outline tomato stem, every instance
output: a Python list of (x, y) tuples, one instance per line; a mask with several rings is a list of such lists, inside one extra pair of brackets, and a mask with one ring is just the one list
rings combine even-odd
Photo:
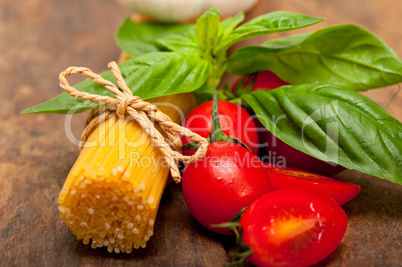
[(213, 100), (212, 113), (212, 132), (210, 133), (210, 137), (212, 133), (213, 134), (215, 138), (216, 140), (216, 138), (221, 136), (224, 135), (220, 125), (219, 116), (218, 103), (216, 91), (216, 88), (214, 88)]
[(209, 139), (210, 143), (212, 143), (216, 142), (216, 133), (212, 132), (209, 134)]
[[(230, 137), (224, 134), (221, 128), (221, 127), (219, 119), (218, 100), (217, 99), (216, 88), (214, 88), (213, 100), (212, 115), (212, 130), (209, 134), (208, 142), (210, 143), (219, 142), (229, 142), (237, 144), (246, 148), (252, 152), (253, 154), (255, 149), (251, 148), (251, 149), (246, 145), (240, 141), (236, 139)], [(196, 142), (192, 142), (187, 144), (182, 147), (183, 150), (195, 150), (199, 148), (198, 144)]]
[(236, 237), (237, 249), (233, 259), (234, 260), (229, 263), (225, 264), (225, 266), (240, 266), (247, 258), (249, 256), (253, 253), (253, 250), (245, 244), (242, 238), (243, 232), (242, 225), (240, 224), (240, 220), (247, 207), (244, 207), (241, 211), (241, 212), (237, 214), (232, 218), (230, 222), (220, 224), (216, 225), (210, 225), (213, 227), (217, 227), (228, 228), (234, 233)]
[(212, 130), (210, 134), (209, 135), (210, 139), (210, 143), (223, 141), (224, 142), (229, 142), (237, 144), (242, 146), (254, 153), (255, 152), (246, 145), (240, 141), (236, 139), (230, 137), (224, 134), (221, 127), (219, 119), (218, 101), (216, 92), (216, 88), (214, 88), (213, 100), (212, 113)]

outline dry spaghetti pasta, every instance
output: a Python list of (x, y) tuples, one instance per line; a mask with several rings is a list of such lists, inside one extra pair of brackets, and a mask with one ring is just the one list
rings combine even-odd
[[(131, 252), (133, 248), (145, 247), (147, 242), (153, 234), (153, 229), (160, 200), (169, 175), (169, 169), (163, 161), (159, 149), (152, 144), (149, 137), (135, 121), (121, 118), (113, 113), (109, 118), (98, 126), (91, 134), (68, 176), (63, 187), (58, 200), (60, 214), (66, 224), (85, 245), (91, 243), (92, 248), (105, 246), (109, 252)], [(176, 122), (180, 122), (180, 113), (171, 106), (181, 107), (183, 113), (188, 113), (195, 105), (195, 97), (191, 94), (181, 94), (153, 99), (153, 103), (169, 103), (173, 105), (159, 105), (159, 108)]]

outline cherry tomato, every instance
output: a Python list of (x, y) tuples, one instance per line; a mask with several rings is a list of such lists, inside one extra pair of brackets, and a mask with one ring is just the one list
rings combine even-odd
[[(219, 120), (223, 133), (232, 138), (239, 140), (253, 150), (255, 154), (258, 154), (259, 139), (254, 120), (250, 116), (245, 109), (233, 103), (226, 101), (218, 101)], [(183, 126), (204, 137), (207, 138), (212, 130), (212, 101), (209, 101), (198, 106), (188, 115), (183, 124)], [(182, 138), (183, 145), (184, 145), (192, 141), (188, 137), (184, 136)], [(184, 151), (185, 155), (191, 155), (196, 152), (192, 150)]]
[(272, 189), (268, 176), (259, 159), (247, 149), (239, 145), (227, 142), (216, 142), (209, 145), (207, 153), (205, 157), (191, 164), (186, 165), (182, 178), (182, 182), (183, 196), (190, 211), (197, 221), (207, 228), (217, 233), (224, 234), (231, 234), (228, 229), (211, 227), (211, 224), (218, 224), (230, 221), (233, 216), (240, 212), (243, 207), (247, 206), (263, 194)]
[(280, 167), (269, 163), (262, 163), (269, 176), (272, 185), (275, 189), (279, 189), (292, 187), (312, 189), (318, 191), (331, 197), (340, 205), (342, 205), (348, 202), (356, 196), (360, 191), (360, 186), (342, 181), (336, 180), (331, 178), (300, 170), (291, 168)]
[(243, 230), (242, 240), (254, 251), (248, 259), (257, 266), (310, 266), (326, 258), (340, 243), (345, 233), (347, 225), (347, 218), (345, 213), (335, 200), (325, 195), (299, 188), (289, 188), (269, 192), (251, 204), (246, 210), (240, 220)]
[(331, 176), (340, 172), (346, 169), (340, 165), (329, 162), (322, 161), (296, 149), (288, 145), (276, 137), (271, 133), (267, 129), (264, 134), (260, 134), (261, 142), (266, 145), (268, 155), (272, 160), (273, 163), (286, 167), (294, 168), (314, 173), (320, 174), (326, 176)]
[[(345, 169), (345, 168), (337, 164), (330, 163), (317, 159), (288, 145), (276, 137), (266, 129), (256, 118), (255, 123), (258, 129), (260, 142), (266, 147), (268, 155), (271, 159), (271, 162), (288, 167), (295, 168), (327, 176), (331, 176)], [(275, 89), (278, 87), (285, 85), (289, 85), (289, 83), (281, 80), (275, 73), (268, 71), (261, 71), (257, 76), (253, 85), (252, 91), (267, 89)], [(251, 75), (245, 82), (245, 86), (253, 80), (255, 75)], [(236, 83), (232, 88), (233, 91), (236, 86)]]

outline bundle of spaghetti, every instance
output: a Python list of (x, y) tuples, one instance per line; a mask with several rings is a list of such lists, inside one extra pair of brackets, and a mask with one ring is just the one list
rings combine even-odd
[[(153, 145), (149, 136), (143, 130), (138, 123), (128, 117), (124, 118), (118, 116), (114, 113), (109, 113), (106, 120), (97, 127), (89, 136), (78, 158), (70, 171), (59, 196), (59, 212), (65, 223), (80, 240), (94, 248), (106, 246), (109, 252), (124, 252), (129, 253), (135, 248), (146, 247), (146, 243), (154, 233), (154, 225), (161, 197), (169, 176), (169, 169), (163, 160), (159, 148)], [(181, 116), (191, 111), (195, 105), (195, 97), (191, 94), (183, 94), (160, 97), (150, 101), (159, 104), (159, 109), (172, 118), (173, 122), (180, 123)]]

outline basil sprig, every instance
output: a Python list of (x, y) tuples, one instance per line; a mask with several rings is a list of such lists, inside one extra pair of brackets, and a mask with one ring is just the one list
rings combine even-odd
[(242, 97), (252, 108), (261, 122), (267, 129), (284, 142), (299, 150), (319, 159), (337, 163), (347, 168), (357, 170), (402, 184), (402, 123), (391, 116), (380, 106), (370, 99), (350, 89), (334, 85), (324, 85), (304, 84), (292, 86), (283, 86), (274, 90), (261, 90), (242, 95)]

